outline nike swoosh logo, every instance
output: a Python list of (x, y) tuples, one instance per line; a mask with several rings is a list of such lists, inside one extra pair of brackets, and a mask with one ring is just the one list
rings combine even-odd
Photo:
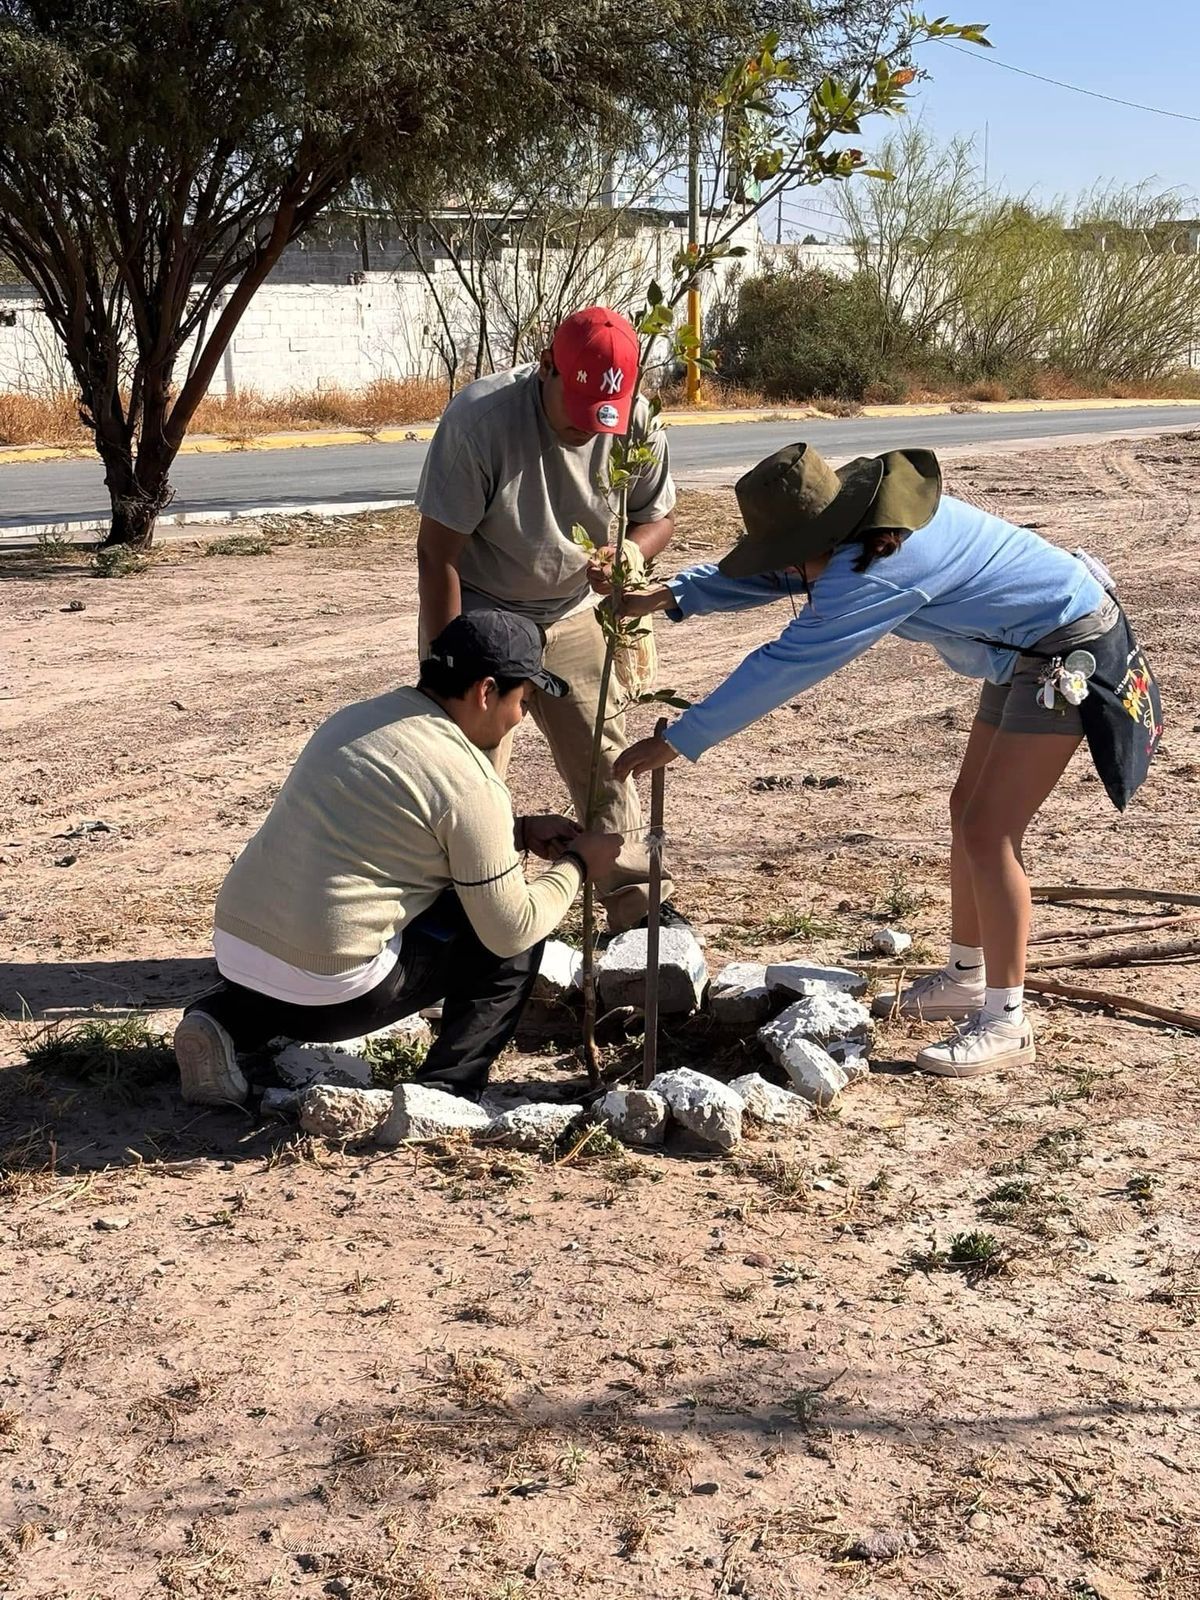
[(983, 963), (969, 966), (955, 960), (954, 967), (956, 971), (967, 972), (973, 972), (981, 970)]
[(1010, 1005), (1006, 1004), (1003, 1009), (1007, 1013), (1015, 1012), (1023, 1008), (1019, 1005)]

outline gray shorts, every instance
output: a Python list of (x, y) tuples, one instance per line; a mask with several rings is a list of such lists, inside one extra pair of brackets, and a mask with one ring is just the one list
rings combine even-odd
[(1061, 655), (1094, 641), (1112, 628), (1118, 620), (1118, 610), (1115, 600), (1108, 596), (1102, 606), (1086, 616), (1047, 635), (1033, 647), (1039, 654), (1019, 654), (1011, 682), (1005, 684), (983, 683), (975, 720), (1009, 733), (1036, 734), (1071, 734), (1082, 737), (1084, 729), (1079, 708), (1069, 705), (1057, 696), (1053, 710), (1047, 710), (1037, 699), (1042, 674), (1047, 664), (1044, 655)]

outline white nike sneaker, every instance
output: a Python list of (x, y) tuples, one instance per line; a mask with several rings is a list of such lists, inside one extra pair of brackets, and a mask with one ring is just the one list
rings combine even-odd
[(182, 1018), (174, 1034), (174, 1048), (180, 1071), (182, 1097), (186, 1103), (204, 1105), (240, 1105), (248, 1098), (249, 1086), (239, 1066), (232, 1038), (221, 1025), (202, 1011), (192, 1011)]
[(920, 977), (902, 991), (897, 1002), (893, 990), (886, 990), (875, 996), (871, 1008), (874, 1016), (886, 1018), (896, 1015), (903, 1017), (936, 1021), (962, 1021), (981, 1010), (985, 996), (984, 983), (968, 984), (959, 981), (944, 969), (936, 973)]
[(980, 1012), (959, 1027), (949, 1040), (926, 1047), (917, 1054), (916, 1069), (941, 1076), (963, 1078), (976, 1076), (998, 1068), (1033, 1065), (1036, 1057), (1032, 1031), (1027, 1021), (1012, 1023)]

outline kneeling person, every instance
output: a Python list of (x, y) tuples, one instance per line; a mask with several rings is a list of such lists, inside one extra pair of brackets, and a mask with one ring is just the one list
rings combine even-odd
[[(513, 612), (477, 611), (456, 618), (433, 641), (417, 685), (339, 710), (311, 735), (263, 824), (231, 868), (216, 900), (214, 948), (222, 984), (188, 1008), (174, 1036), (184, 1099), (197, 1104), (241, 1103), (249, 1089), (236, 1057), (279, 1036), (329, 1043), (375, 1030), (443, 1001), (441, 1026), (418, 1080), (470, 1096), (485, 1086), (491, 1064), (511, 1039), (535, 978), (545, 937), (559, 924), (587, 876), (611, 869), (622, 843), (619, 835), (584, 831), (564, 816), (514, 817), (510, 795), (487, 756), (520, 721), (534, 692), (562, 697), (569, 685), (544, 669), (541, 630)], [(522, 849), (554, 864), (531, 883), (523, 875)]]

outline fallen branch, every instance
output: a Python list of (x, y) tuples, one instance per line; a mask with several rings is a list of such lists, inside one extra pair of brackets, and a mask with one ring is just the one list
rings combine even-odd
[(1031, 977), (1026, 980), (1025, 988), (1033, 993), (1046, 994), (1071, 1000), (1149, 1016), (1172, 1025), (1200, 1033), (1200, 1015), (1159, 1006), (1127, 996), (1049, 980)]
[(1127, 922), (1077, 929), (1068, 929), (1048, 931), (1031, 937), (1028, 942), (1030, 946), (1073, 940), (1085, 941), (1155, 930), (1170, 926), (1182, 926), (1200, 921), (1200, 911), (1196, 912), (1175, 913), (1138, 922)]
[(1159, 902), (1184, 905), (1200, 906), (1200, 893), (1193, 893), (1132, 887), (1104, 887), (1069, 885), (1032, 887), (1031, 893), (1034, 900), (1050, 901), (1075, 900), (1125, 900)]
[(1200, 954), (1200, 936), (1180, 939), (1153, 941), (1142, 944), (1128, 944), (1089, 954), (1065, 954), (1036, 958), (1028, 962), (1028, 970), (1037, 971), (1058, 968), (1089, 968), (1127, 965)]

